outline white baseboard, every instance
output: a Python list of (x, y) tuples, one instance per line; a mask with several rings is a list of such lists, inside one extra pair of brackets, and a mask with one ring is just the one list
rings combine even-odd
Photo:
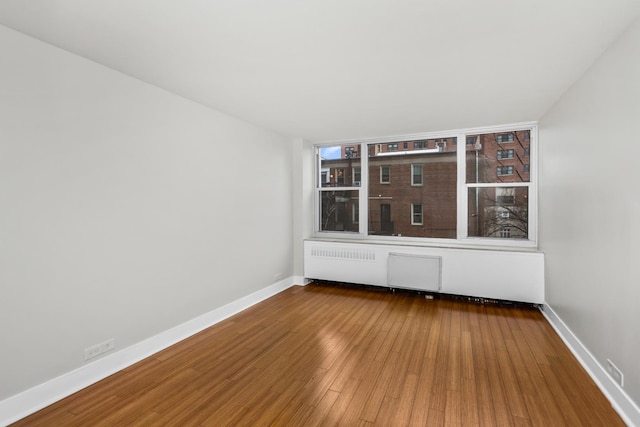
[(0, 401), (0, 425), (5, 426), (23, 418), (100, 380), (199, 332), (272, 296), (296, 284), (304, 285), (309, 282), (302, 277), (292, 276), (198, 317), (182, 324), (90, 363), (4, 400)]
[(640, 409), (620, 386), (607, 374), (606, 370), (594, 357), (549, 305), (545, 303), (542, 307), (541, 312), (581, 364), (597, 385), (608, 399), (613, 407), (627, 425), (631, 427), (640, 427)]

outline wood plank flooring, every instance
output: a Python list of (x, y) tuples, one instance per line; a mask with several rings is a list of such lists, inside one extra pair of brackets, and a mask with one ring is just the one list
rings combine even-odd
[(305, 287), (295, 286), (174, 346), (152, 356), (14, 424), (18, 426), (116, 426), (161, 425), (190, 426), (316, 426), (621, 426), (625, 425), (544, 318), (536, 309), (505, 307), (447, 300), (428, 300), (418, 295), (340, 286), (311, 284)]

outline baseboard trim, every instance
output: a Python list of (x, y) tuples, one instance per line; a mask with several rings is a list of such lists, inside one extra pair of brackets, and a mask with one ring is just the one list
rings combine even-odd
[(297, 285), (305, 286), (310, 283), (312, 282), (312, 280), (304, 277), (305, 276), (293, 276), (294, 283), (299, 284)]
[(0, 425), (5, 426), (21, 419), (92, 384), (203, 330), (268, 298), (296, 284), (303, 285), (309, 283), (302, 277), (292, 276), (209, 312), (175, 327), (116, 352), (20, 393), (10, 397), (0, 402)]
[(640, 427), (640, 409), (621, 387), (607, 374), (606, 370), (581, 342), (552, 308), (546, 303), (541, 306), (541, 312), (581, 364), (610, 402), (612, 406), (621, 417), (626, 424), (631, 427)]

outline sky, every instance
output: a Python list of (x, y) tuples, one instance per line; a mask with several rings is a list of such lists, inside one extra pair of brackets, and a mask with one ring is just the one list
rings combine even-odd
[(325, 147), (321, 148), (321, 157), (325, 159), (336, 159), (341, 157), (341, 147), (339, 146), (333, 146), (331, 147)]

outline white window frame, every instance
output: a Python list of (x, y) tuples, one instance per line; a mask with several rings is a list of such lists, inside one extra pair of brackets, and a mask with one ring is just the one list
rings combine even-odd
[[(538, 166), (538, 122), (520, 123), (445, 131), (413, 134), (355, 140), (347, 140), (327, 141), (314, 144), (316, 151), (315, 189), (314, 222), (314, 238), (345, 239), (355, 239), (370, 242), (405, 244), (440, 247), (444, 246), (451, 247), (515, 248), (532, 249), (537, 248), (538, 232), (537, 228), (538, 214), (537, 174)], [(368, 148), (375, 144), (380, 148), (382, 144), (397, 143), (407, 140), (430, 140), (457, 137), (457, 233), (455, 239), (444, 239), (417, 237), (381, 236), (368, 235), (369, 185)], [(358, 152), (367, 154), (359, 156), (361, 171), (361, 185), (357, 187), (332, 187), (325, 190), (338, 191), (346, 190), (359, 191), (359, 232), (341, 232), (319, 231), (320, 223), (319, 213), (320, 179), (320, 171), (321, 163), (319, 153), (320, 148), (337, 145), (349, 145), (358, 146)], [(530, 130), (529, 165), (529, 182), (489, 183), (466, 183), (466, 174), (467, 136), (489, 133), (507, 133), (524, 130)], [(508, 187), (528, 187), (528, 239), (510, 239), (468, 236), (468, 192), (470, 188), (484, 188)], [(389, 184), (391, 181), (391, 170), (389, 170)], [(465, 141), (464, 145), (459, 141)]]
[[(424, 179), (423, 175), (424, 173), (422, 164), (411, 164), (411, 186), (423, 186)], [(416, 175), (414, 172), (414, 167), (419, 167), (420, 169), (420, 181), (421, 182), (417, 183), (414, 181), (415, 174)]]
[[(416, 204), (412, 203), (411, 206), (411, 225), (423, 225), (424, 217), (424, 206), (422, 203)], [(420, 206), (420, 221), (418, 222), (415, 221), (415, 206)]]
[[(380, 168), (380, 183), (383, 184), (390, 184), (391, 182), (391, 166), (389, 165), (381, 165)], [(388, 181), (383, 181), (383, 168), (388, 168)]]

